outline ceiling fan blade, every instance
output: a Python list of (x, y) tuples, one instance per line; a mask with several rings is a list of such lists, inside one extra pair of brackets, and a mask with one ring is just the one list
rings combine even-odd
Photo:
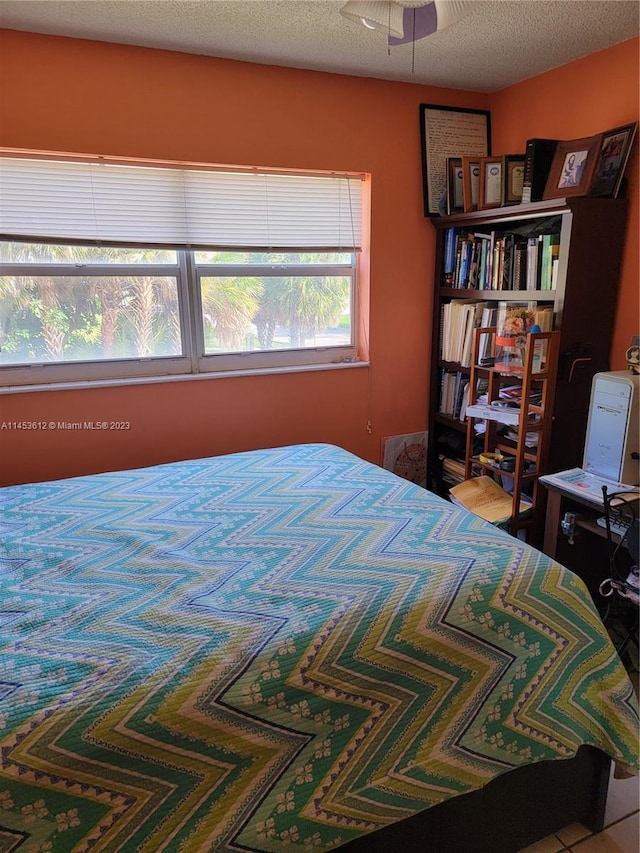
[(425, 6), (405, 8), (403, 16), (403, 30), (404, 34), (401, 38), (390, 34), (388, 40), (389, 45), (392, 46), (407, 44), (427, 36), (437, 31), (437, 15), (435, 2), (430, 2)]
[(390, 46), (406, 44), (416, 41), (443, 29), (455, 23), (470, 12), (475, 0), (434, 0), (426, 5), (414, 6), (404, 9), (403, 22), (404, 35), (400, 37), (390, 34), (388, 40)]
[(439, 31), (455, 23), (470, 12), (473, 7), (477, 5), (477, 0), (434, 0), (434, 4), (437, 12), (438, 26)]

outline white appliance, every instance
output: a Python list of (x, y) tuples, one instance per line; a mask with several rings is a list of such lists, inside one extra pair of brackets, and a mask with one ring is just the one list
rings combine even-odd
[(597, 373), (593, 379), (584, 455), (582, 468), (586, 471), (617, 482), (635, 485), (640, 484), (640, 376), (624, 371)]

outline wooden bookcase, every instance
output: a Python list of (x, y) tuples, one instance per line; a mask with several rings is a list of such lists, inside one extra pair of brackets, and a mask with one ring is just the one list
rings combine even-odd
[[(523, 529), (531, 532), (530, 541), (539, 541), (543, 516), (541, 499), (543, 491), (538, 482), (539, 474), (547, 471), (558, 360), (559, 331), (528, 335), (522, 370), (506, 373), (498, 366), (480, 367), (479, 351), (481, 336), (486, 335), (491, 339), (491, 353), (496, 353), (496, 327), (478, 329), (475, 334), (470, 373), (470, 389), (476, 389), (480, 378), (486, 382), (486, 402), (477, 406), (477, 391), (471, 390), (469, 405), (481, 411), (467, 418), (465, 465), (465, 478), (488, 475), (501, 482), (502, 487), (511, 494), (511, 516), (508, 526), (509, 532), (515, 535)], [(496, 404), (505, 403), (501, 399), (501, 390), (506, 386), (519, 389), (519, 408), (499, 408)], [(484, 428), (481, 452), (475, 453), (475, 423), (482, 423)], [(534, 356), (537, 346), (545, 346), (545, 359), (541, 369), (535, 369)], [(491, 458), (496, 452), (510, 460), (512, 467), (507, 471)], [(499, 435), (499, 428), (510, 426), (517, 436), (509, 438)], [(529, 508), (525, 513), (520, 512), (521, 502), (525, 493)]]
[[(429, 463), (428, 488), (446, 497), (452, 483), (443, 471), (441, 458), (451, 456), (463, 461), (466, 448), (466, 423), (439, 411), (443, 370), (470, 375), (470, 369), (442, 358), (442, 308), (453, 300), (483, 301), (496, 305), (500, 301), (530, 301), (553, 308), (554, 329), (559, 331), (557, 368), (553, 402), (553, 420), (550, 427), (547, 472), (580, 466), (582, 460), (592, 379), (595, 374), (609, 369), (609, 358), (626, 224), (626, 199), (577, 198), (536, 202), (431, 219), (436, 231), (436, 247), (428, 429), (429, 433)], [(445, 250), (448, 228), (464, 233), (502, 236), (515, 233), (523, 237), (544, 234), (559, 234), (559, 248), (554, 289), (483, 289), (447, 286), (444, 280)]]

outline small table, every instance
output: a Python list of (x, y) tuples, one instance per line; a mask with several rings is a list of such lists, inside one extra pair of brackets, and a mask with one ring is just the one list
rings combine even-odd
[[(589, 531), (606, 540), (607, 532), (605, 528), (597, 524), (597, 517), (604, 512), (603, 502), (595, 499), (588, 495), (577, 495), (574, 491), (564, 490), (560, 487), (541, 481), (548, 493), (545, 522), (544, 537), (542, 549), (545, 554), (555, 560), (556, 556), (561, 517), (563, 512), (563, 499), (585, 507), (593, 511), (591, 516), (576, 519), (576, 526)], [(620, 537), (612, 531), (611, 535), (614, 542), (620, 541)]]

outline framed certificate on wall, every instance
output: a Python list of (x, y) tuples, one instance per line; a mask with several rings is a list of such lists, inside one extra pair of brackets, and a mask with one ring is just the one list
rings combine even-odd
[(503, 186), (503, 158), (499, 156), (481, 158), (480, 163), (480, 190), (478, 208), (483, 209), (502, 206)]
[(503, 205), (518, 204), (522, 202), (524, 180), (525, 162), (525, 154), (519, 154), (515, 155), (503, 155), (503, 197), (502, 201)]
[(442, 211), (442, 201), (446, 204), (448, 185), (447, 158), (460, 158), (466, 156), (485, 157), (491, 154), (490, 124), (490, 111), (428, 104), (419, 104), (423, 181), (424, 215), (428, 217), (439, 215)]

